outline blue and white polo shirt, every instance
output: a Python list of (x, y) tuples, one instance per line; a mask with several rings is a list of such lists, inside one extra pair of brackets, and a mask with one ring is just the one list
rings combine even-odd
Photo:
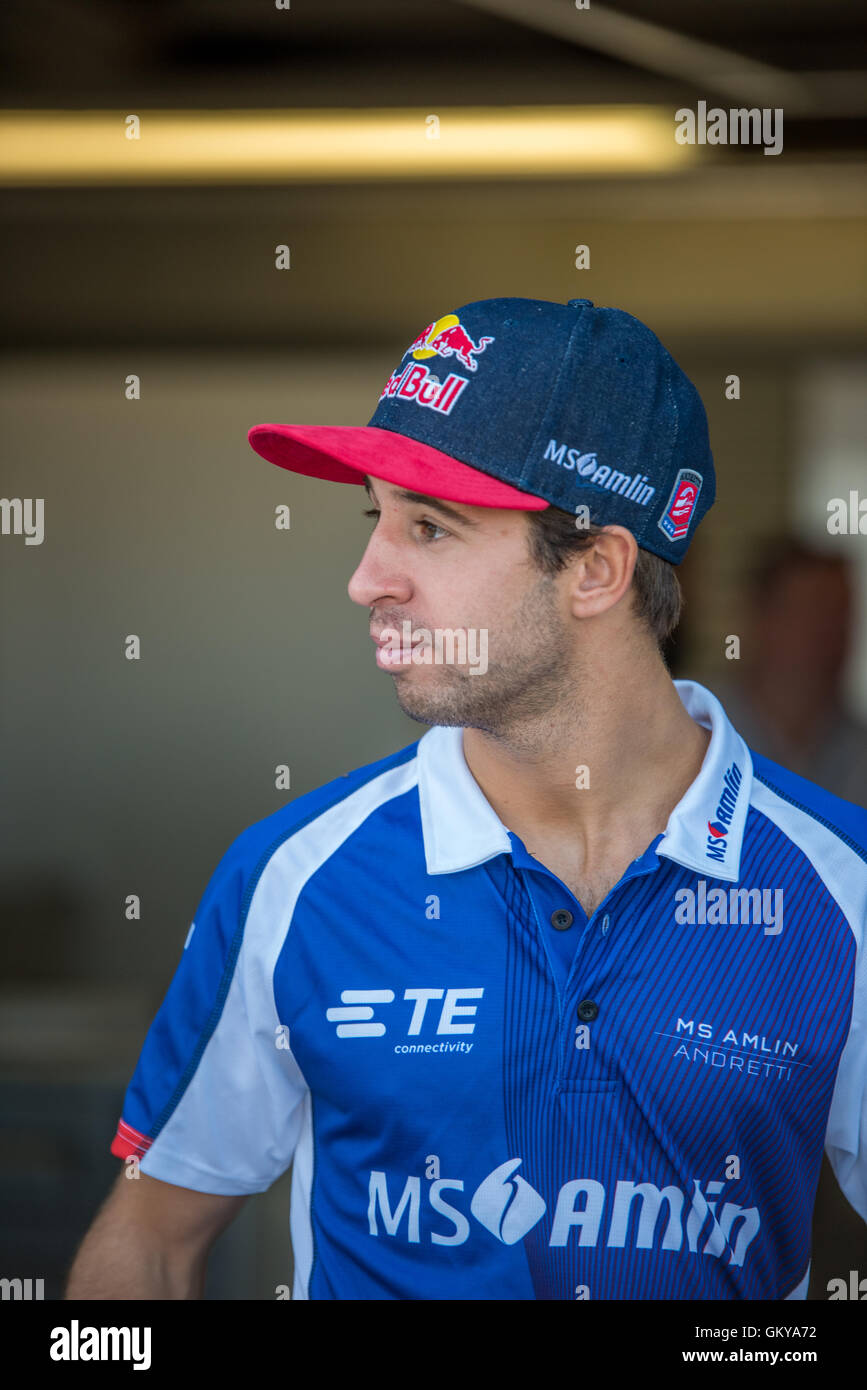
[(500, 821), (466, 766), (460, 729), (435, 725), (409, 747), (309, 792), (238, 835), (205, 888), (176, 973), (146, 1037), (111, 1152), (139, 1156), (144, 1174), (207, 1193), (263, 1192), (293, 1163), (291, 1207), (295, 1299), (801, 1299), (807, 1296), (813, 1207), (824, 1147), (848, 1202), (867, 1220), (867, 813), (750, 751), (712, 694), (694, 681), (676, 681), (689, 715), (712, 731), (702, 768), (658, 835), (591, 915)]

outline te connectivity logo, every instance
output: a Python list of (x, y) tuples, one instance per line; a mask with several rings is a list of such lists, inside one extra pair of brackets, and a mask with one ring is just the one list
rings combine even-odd
[[(399, 1055), (413, 1053), (470, 1053), (473, 1042), (431, 1041), (432, 1037), (449, 1039), (455, 1035), (465, 1035), (474, 1033), (475, 1023), (465, 1020), (475, 1017), (478, 1005), (460, 1001), (482, 999), (484, 987), (413, 987), (403, 990), (402, 1002), (412, 1004), (411, 1009), (397, 1011), (396, 1016), (388, 1018), (391, 1028), (407, 1037), (419, 1037), (426, 1028), (426, 1042), (394, 1044), (393, 1051)], [(374, 1017), (374, 1007), (393, 1004), (396, 997), (393, 989), (347, 989), (340, 992), (341, 1006), (328, 1008), (325, 1014), (328, 1022), (336, 1024), (337, 1038), (382, 1037), (386, 1032), (386, 1023)], [(438, 1016), (436, 1008), (428, 1014), (428, 1004), (441, 1000)], [(438, 1018), (434, 1029), (433, 1018)]]
[(716, 862), (724, 863), (728, 846), (727, 838), (736, 807), (738, 794), (742, 779), (741, 769), (733, 762), (726, 771), (723, 778), (723, 788), (713, 821), (708, 821), (708, 831), (706, 856)]
[[(725, 1201), (717, 1217), (718, 1197), (725, 1187), (725, 1182), (706, 1182), (707, 1195), (698, 1179), (692, 1179), (692, 1193), (671, 1185), (659, 1188), (652, 1183), (617, 1180), (610, 1204), (603, 1184), (587, 1177), (565, 1183), (557, 1194), (548, 1242), (549, 1247), (566, 1247), (576, 1227), (578, 1245), (595, 1247), (602, 1239), (608, 1247), (681, 1251), (685, 1241), (688, 1252), (726, 1259), (729, 1265), (740, 1266), (760, 1227), (759, 1209)], [(466, 1200), (464, 1180), (441, 1177), (439, 1157), (428, 1155), (424, 1180), (415, 1174), (406, 1177), (399, 1195), (400, 1178), (391, 1186), (384, 1170), (370, 1171), (367, 1214), (369, 1234), (446, 1247), (462, 1245), (470, 1238), (473, 1229), (463, 1208)], [(516, 1172), (524, 1160), (515, 1157), (493, 1169), (474, 1190), (469, 1201), (469, 1214), (502, 1245), (516, 1245), (540, 1222), (548, 1208), (543, 1196)]]

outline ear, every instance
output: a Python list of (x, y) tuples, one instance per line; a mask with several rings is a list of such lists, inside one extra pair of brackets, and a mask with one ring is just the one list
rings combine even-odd
[(614, 607), (628, 590), (631, 584), (639, 549), (634, 536), (627, 528), (620, 526), (606, 526), (599, 535), (593, 537), (587, 548), (575, 556), (570, 565), (571, 574), (570, 597), (574, 616), (584, 618), (599, 615)]

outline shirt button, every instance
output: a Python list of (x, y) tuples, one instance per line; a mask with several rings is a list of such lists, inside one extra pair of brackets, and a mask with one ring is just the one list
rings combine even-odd
[(552, 925), (559, 931), (567, 930), (572, 924), (574, 919), (572, 913), (566, 909), (559, 909), (552, 912), (550, 920)]
[(605, 914), (602, 920), (601, 927), (601, 934), (606, 935), (609, 929), (610, 921), (609, 914)]
[(593, 1000), (588, 999), (584, 999), (577, 1005), (577, 1016), (584, 1022), (589, 1022), (594, 1020), (597, 1016), (599, 1011), (598, 1006)]

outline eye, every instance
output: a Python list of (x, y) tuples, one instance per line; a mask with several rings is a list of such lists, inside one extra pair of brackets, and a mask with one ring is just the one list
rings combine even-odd
[[(434, 531), (440, 532), (442, 536), (448, 536), (449, 532), (444, 528), (438, 524), (426, 519), (418, 519), (412, 524), (426, 529), (427, 535), (423, 538), (428, 542), (433, 542), (441, 538), (438, 536), (432, 536), (429, 532)], [(378, 518), (380, 514), (380, 509), (376, 508), (363, 509), (362, 515), (369, 518)]]
[(444, 537), (449, 534), (444, 528), (433, 522), (425, 519), (421, 519), (414, 523), (419, 526), (424, 528), (428, 528), (428, 533), (426, 539), (429, 541), (435, 541), (439, 539), (439, 536), (432, 536), (429, 534), (430, 530), (439, 531)]

